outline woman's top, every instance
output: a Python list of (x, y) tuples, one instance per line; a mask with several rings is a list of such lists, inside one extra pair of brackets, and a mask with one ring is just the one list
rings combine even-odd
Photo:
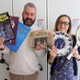
[[(60, 68), (62, 64), (65, 60), (67, 56), (67, 55), (63, 56), (58, 57), (58, 56), (55, 58), (53, 64), (52, 62), (51, 70), (51, 74), (50, 72), (51, 76), (51, 79), (49, 80), (63, 80), (61, 79), (68, 80), (75, 80), (74, 77), (75, 76), (76, 76), (78, 72), (77, 67), (77, 63), (75, 58), (73, 57), (68, 61), (60, 73), (58, 73), (58, 71)], [(76, 40), (75, 36), (74, 35), (72, 36), (73, 40), (73, 48), (75, 46)], [(48, 59), (50, 55), (49, 52), (48, 50), (48, 52)], [(80, 53), (80, 46), (78, 49)]]

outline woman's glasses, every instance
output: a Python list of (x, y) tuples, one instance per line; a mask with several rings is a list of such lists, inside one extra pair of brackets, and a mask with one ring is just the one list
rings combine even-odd
[(64, 24), (64, 26), (67, 26), (71, 23), (68, 22), (58, 21), (59, 26), (60, 25)]

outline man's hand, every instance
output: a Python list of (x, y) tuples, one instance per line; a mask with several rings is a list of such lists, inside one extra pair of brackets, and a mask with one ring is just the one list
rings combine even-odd
[(0, 38), (0, 50), (3, 50), (4, 48), (4, 38)]
[(46, 46), (42, 44), (39, 45), (34, 48), (37, 50), (41, 50), (46, 48)]

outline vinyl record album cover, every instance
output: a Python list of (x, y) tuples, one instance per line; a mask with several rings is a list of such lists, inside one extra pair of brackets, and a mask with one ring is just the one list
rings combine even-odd
[(4, 42), (4, 44), (10, 44), (14, 45), (16, 42), (16, 38), (18, 26), (19, 17), (15, 16), (10, 16), (11, 23), (13, 32), (14, 32), (14, 39)]
[(47, 47), (52, 47), (53, 45), (53, 32), (51, 30), (41, 29), (40, 30), (36, 30), (31, 32), (30, 35), (30, 47), (33, 48), (37, 46), (37, 45), (41, 45), (42, 44), (46, 46), (46, 47), (49, 46)]
[(31, 29), (22, 23), (20, 21), (18, 24), (18, 29), (16, 39), (16, 43), (17, 44), (13, 45), (6, 44), (6, 46), (15, 52), (17, 52), (17, 51), (21, 45), (24, 40), (27, 36)]
[(0, 37), (3, 37), (4, 39), (4, 41), (6, 41), (10, 40), (14, 38), (14, 33), (13, 32), (11, 23), (9, 13), (7, 12), (0, 14)]

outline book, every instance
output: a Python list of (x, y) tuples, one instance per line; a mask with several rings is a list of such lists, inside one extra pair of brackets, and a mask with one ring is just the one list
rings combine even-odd
[(12, 27), (14, 34), (14, 39), (4, 42), (4, 44), (9, 44), (14, 45), (16, 42), (16, 37), (18, 26), (19, 17), (15, 16), (10, 16), (10, 20), (11, 20)]
[(3, 37), (4, 39), (4, 41), (6, 41), (10, 40), (14, 38), (14, 33), (13, 32), (11, 23), (9, 13), (7, 12), (0, 14), (0, 37)]
[(53, 45), (53, 32), (51, 30), (39, 29), (41, 30), (36, 30), (31, 32), (30, 35), (30, 47), (32, 48), (36, 48), (34, 47), (38, 46), (42, 44), (46, 46), (46, 47), (49, 46), (47, 47), (52, 47)]
[(16, 44), (15, 45), (5, 44), (6, 46), (15, 52), (17, 52), (17, 51), (23, 42), (25, 38), (26, 38), (29, 33), (31, 29), (22, 23), (20, 22), (18, 22), (18, 27), (16, 39)]

